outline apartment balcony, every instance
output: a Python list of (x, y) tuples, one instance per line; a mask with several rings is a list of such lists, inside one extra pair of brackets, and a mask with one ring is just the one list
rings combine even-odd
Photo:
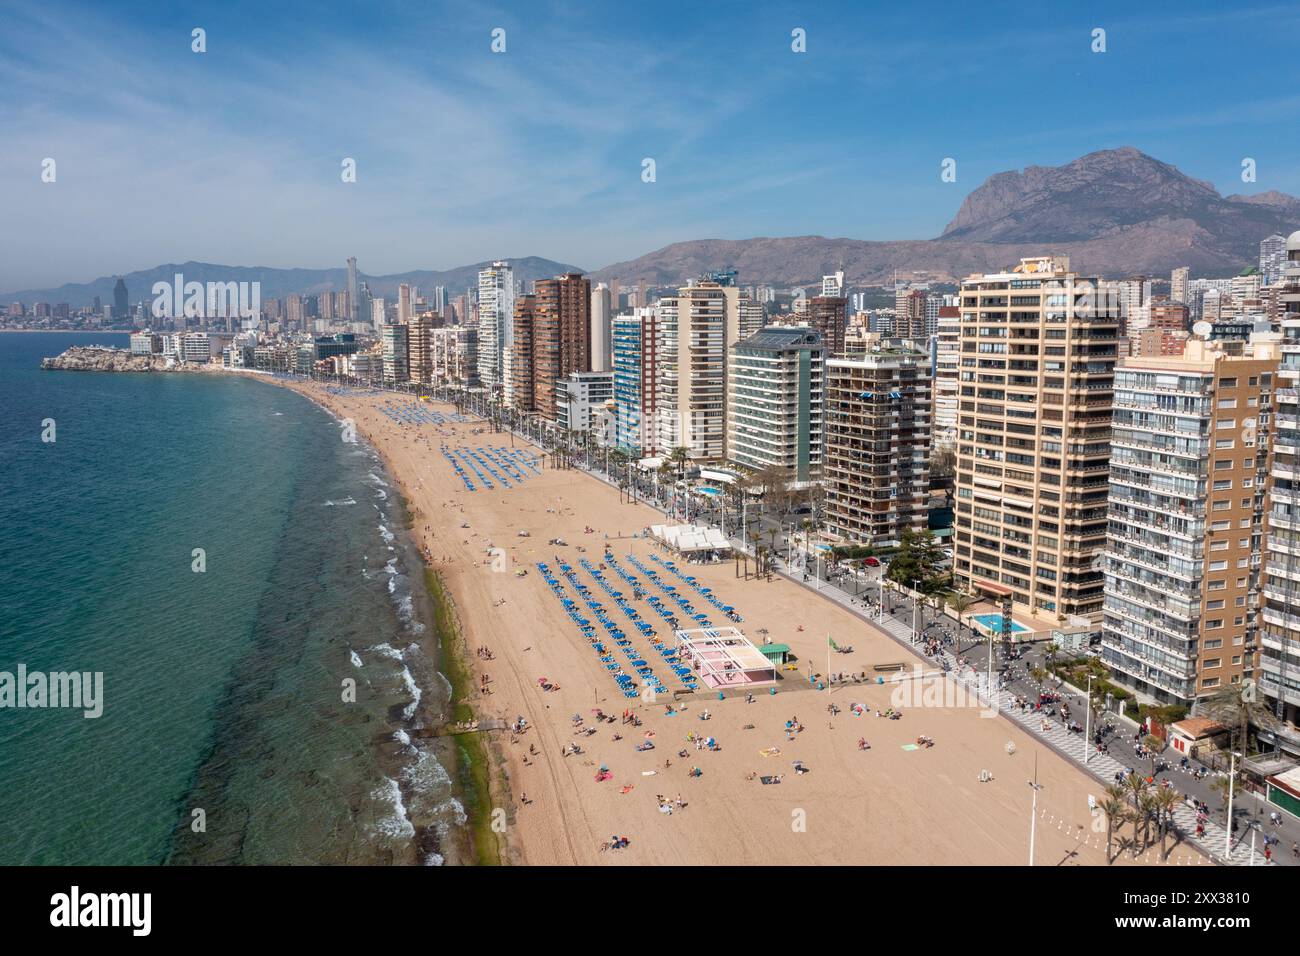
[(1143, 624), (1169, 628), (1176, 633), (1179, 629), (1170, 622), (1177, 621), (1184, 627), (1191, 629), (1199, 625), (1201, 613), (1198, 601), (1168, 601), (1170, 596), (1117, 578), (1115, 582), (1106, 588), (1106, 594), (1127, 600), (1148, 609), (1145, 614), (1138, 614), (1130, 609), (1112, 608), (1109, 603), (1106, 608)]

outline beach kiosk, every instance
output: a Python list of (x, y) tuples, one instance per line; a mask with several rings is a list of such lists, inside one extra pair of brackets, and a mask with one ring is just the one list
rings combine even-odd
[(768, 644), (757, 645), (759, 651), (774, 665), (778, 667), (784, 666), (788, 661), (790, 653), (790, 645), (783, 643), (766, 643)]
[(1190, 717), (1169, 725), (1169, 743), (1173, 750), (1182, 756), (1197, 757), (1198, 751), (1207, 747), (1213, 748), (1217, 739), (1228, 733), (1228, 729), (1216, 721), (1202, 717)]
[(1266, 799), (1268, 803), (1288, 813), (1293, 817), (1300, 819), (1300, 765), (1277, 775), (1266, 778), (1267, 792)]

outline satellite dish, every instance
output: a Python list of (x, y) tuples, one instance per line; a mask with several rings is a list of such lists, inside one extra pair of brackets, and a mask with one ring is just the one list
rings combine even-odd
[(1213, 329), (1212, 323), (1205, 321), (1198, 321), (1193, 325), (1192, 330), (1195, 335), (1202, 338), (1207, 338), (1212, 333)]

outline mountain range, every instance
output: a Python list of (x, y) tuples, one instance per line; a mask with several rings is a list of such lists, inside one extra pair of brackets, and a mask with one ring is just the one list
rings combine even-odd
[[(675, 243), (630, 261), (612, 264), (592, 273), (593, 280), (671, 286), (713, 270), (735, 268), (743, 284), (762, 283), (781, 287), (817, 284), (822, 276), (842, 268), (851, 286), (884, 285), (898, 275), (925, 273), (932, 279), (954, 281), (972, 273), (1005, 269), (1024, 255), (1067, 254), (1077, 272), (1100, 276), (1165, 275), (1178, 266), (1189, 266), (1194, 276), (1228, 276), (1258, 262), (1258, 242), (1273, 233), (1287, 235), (1300, 228), (1300, 199), (1278, 192), (1222, 196), (1213, 186), (1131, 147), (1096, 151), (1059, 167), (1036, 166), (995, 174), (968, 195), (941, 235), (929, 240), (873, 241), (815, 236), (693, 240)], [(296, 293), (309, 294), (346, 288), (346, 269), (278, 269), (189, 262), (132, 273), (124, 276), (132, 302), (145, 298), (155, 281), (170, 282), (178, 271), (189, 281), (260, 281), (262, 299)], [(398, 283), (408, 282), (427, 292), (443, 284), (451, 297), (474, 285), (483, 262), (443, 271), (424, 270), (384, 276), (362, 276), (376, 295), (395, 298)], [(0, 301), (44, 301), (88, 305), (94, 295), (111, 302), (114, 277), (102, 277), (88, 283), (0, 294)], [(578, 268), (534, 256), (510, 260), (517, 278), (529, 281)]]
[[(327, 291), (341, 291), (347, 288), (347, 271), (345, 267), (322, 269), (233, 266), (193, 261), (170, 263), (123, 275), (131, 303), (152, 298), (153, 283), (162, 282), (171, 286), (176, 274), (182, 274), (185, 282), (261, 282), (261, 300), (295, 294), (317, 294)], [(366, 281), (373, 295), (395, 301), (399, 284), (409, 283), (424, 293), (431, 293), (436, 285), (445, 285), (449, 299), (477, 285), (477, 272), (491, 263), (487, 261), (442, 271), (422, 270), (374, 277), (358, 270), (358, 282)], [(0, 302), (21, 301), (29, 305), (35, 301), (66, 302), (75, 308), (92, 304), (95, 295), (104, 303), (112, 303), (116, 276), (105, 276), (86, 283), (64, 285), (57, 288), (19, 291), (0, 294)], [(529, 281), (553, 276), (578, 267), (541, 258), (529, 256), (509, 260), (517, 277)]]
[(931, 240), (871, 241), (814, 236), (682, 242), (600, 270), (594, 277), (671, 284), (712, 269), (735, 268), (745, 281), (790, 285), (816, 284), (822, 276), (842, 267), (852, 285), (888, 284), (895, 274), (928, 273), (934, 279), (958, 280), (974, 272), (996, 271), (1015, 264), (1023, 255), (1068, 254), (1075, 270), (1099, 276), (1168, 275), (1175, 267), (1190, 266), (1193, 275), (1226, 277), (1258, 262), (1258, 242), (1273, 233), (1288, 235), (1300, 227), (1300, 199), (1277, 192), (1222, 197), (1213, 186), (1130, 147), (1095, 152), (1058, 167), (1034, 167), (993, 175), (969, 195), (941, 235)]

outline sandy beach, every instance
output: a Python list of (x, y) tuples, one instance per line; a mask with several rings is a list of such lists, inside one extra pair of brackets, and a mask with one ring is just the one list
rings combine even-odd
[[(742, 630), (757, 643), (759, 630), (791, 646), (799, 670), (784, 672), (776, 692), (718, 699), (717, 692), (628, 702), (534, 565), (570, 562), (597, 599), (606, 598), (578, 559), (599, 563), (606, 543), (627, 570), (629, 552), (650, 566), (650, 542), (630, 536), (664, 519), (647, 506), (620, 503), (618, 491), (577, 470), (542, 469), (508, 488), (468, 490), (440, 448), (510, 447), (509, 434), (486, 434), (483, 422), (402, 425), (381, 412), (381, 405), (410, 401), (390, 393), (332, 392), (317, 383), (283, 382), (347, 420), (381, 453), (414, 513), (414, 530), (454, 600), (468, 648), (488, 648), (491, 660), (472, 654), (473, 707), (479, 719), (526, 717), (527, 732), (487, 731), (499, 772), (493, 802), (505, 823), (503, 862), (515, 864), (781, 864), (1024, 865), (1028, 859), (1031, 789), (1036, 759), (1039, 780), (1036, 865), (1105, 865), (1106, 826), (1089, 812), (1088, 796), (1103, 797), (1102, 785), (1002, 718), (984, 716), (978, 707), (909, 706), (898, 721), (873, 716), (891, 706), (892, 685), (850, 684), (819, 692), (807, 679), (809, 664), (818, 672), (826, 668), (828, 633), (854, 653), (835, 655), (834, 670), (871, 673), (874, 665), (920, 661), (871, 625), (787, 580), (737, 579), (732, 561), (688, 570), (743, 616)], [(633, 603), (662, 639), (673, 635), (643, 599)], [(593, 722), (596, 708), (617, 718), (630, 706), (642, 724)], [(1193, 847), (1174, 847), (1168, 864), (1205, 863)], [(1125, 852), (1116, 864), (1161, 863), (1156, 849), (1135, 860)], [(688, 735), (714, 738), (719, 749), (698, 749)], [(628, 838), (626, 848), (602, 850), (614, 836)], [(578, 737), (573, 715), (597, 732)], [(904, 750), (924, 734), (935, 746)], [(452, 407), (422, 402), (423, 407), (450, 415)], [(780, 775), (781, 783), (764, 786), (757, 777)], [(784, 728), (793, 719), (804, 729), (790, 736)], [(575, 739), (584, 753), (564, 755)], [(656, 656), (656, 674), (672, 676)], [(515, 437), (514, 446), (540, 453)], [(636, 750), (648, 738), (655, 749)], [(603, 764), (610, 778), (596, 780)]]

